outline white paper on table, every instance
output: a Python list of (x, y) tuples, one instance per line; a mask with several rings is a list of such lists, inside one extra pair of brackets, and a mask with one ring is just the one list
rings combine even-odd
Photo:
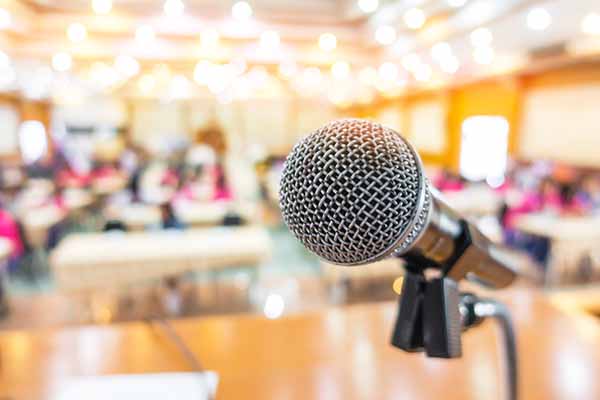
[(50, 399), (55, 400), (104, 400), (108, 399), (115, 400), (130, 400), (134, 399), (155, 400), (207, 400), (214, 398), (218, 382), (218, 375), (214, 372), (204, 372), (202, 373), (165, 373), (130, 375), (111, 375), (74, 378), (66, 382)]

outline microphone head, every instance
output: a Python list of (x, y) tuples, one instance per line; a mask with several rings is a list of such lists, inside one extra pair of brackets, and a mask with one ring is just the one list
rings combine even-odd
[(292, 233), (312, 252), (328, 262), (343, 265), (354, 265), (372, 262), (397, 252), (401, 253), (410, 247), (424, 229), (429, 215), (430, 196), (420, 159), (410, 144), (395, 131), (372, 121), (353, 119), (333, 121), (319, 129), (296, 144), (286, 160), (280, 184), (280, 204), (284, 221)]

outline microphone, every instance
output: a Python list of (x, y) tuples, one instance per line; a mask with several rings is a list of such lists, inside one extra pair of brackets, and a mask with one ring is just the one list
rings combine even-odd
[(371, 121), (354, 119), (332, 121), (298, 142), (287, 157), (280, 182), (280, 205), (284, 222), (293, 234), (308, 249), (322, 259), (334, 264), (351, 266), (369, 263), (388, 257), (399, 257), (405, 259), (411, 268), (436, 268), (456, 281), (466, 277), (492, 287), (499, 288), (509, 285), (516, 277), (515, 272), (501, 261), (499, 252), (487, 238), (473, 225), (467, 222), (442, 201), (435, 190), (431, 190), (418, 154), (405, 138), (393, 130)]

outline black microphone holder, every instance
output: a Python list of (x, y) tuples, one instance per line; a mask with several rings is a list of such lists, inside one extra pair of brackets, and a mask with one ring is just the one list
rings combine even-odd
[(510, 314), (504, 305), (494, 300), (483, 299), (472, 293), (461, 293), (455, 280), (444, 275), (431, 279), (425, 279), (422, 268), (408, 262), (399, 301), (399, 309), (391, 341), (393, 346), (408, 352), (423, 352), (429, 357), (456, 359), (462, 355), (461, 336), (462, 332), (478, 325), (489, 316), (498, 322), (502, 332), (503, 341), (504, 367), (507, 384), (507, 400), (517, 400), (517, 364), (515, 336)]

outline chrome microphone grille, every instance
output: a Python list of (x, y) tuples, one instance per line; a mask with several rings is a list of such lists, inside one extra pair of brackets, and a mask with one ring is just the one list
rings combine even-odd
[(284, 221), (294, 235), (311, 251), (323, 259), (336, 264), (351, 265), (374, 261), (400, 249), (407, 248), (419, 235), (425, 224), (429, 207), (429, 195), (419, 158), (410, 145), (396, 132), (379, 124), (364, 120), (348, 119), (331, 122), (297, 143), (287, 158), (280, 185), (280, 204)]

